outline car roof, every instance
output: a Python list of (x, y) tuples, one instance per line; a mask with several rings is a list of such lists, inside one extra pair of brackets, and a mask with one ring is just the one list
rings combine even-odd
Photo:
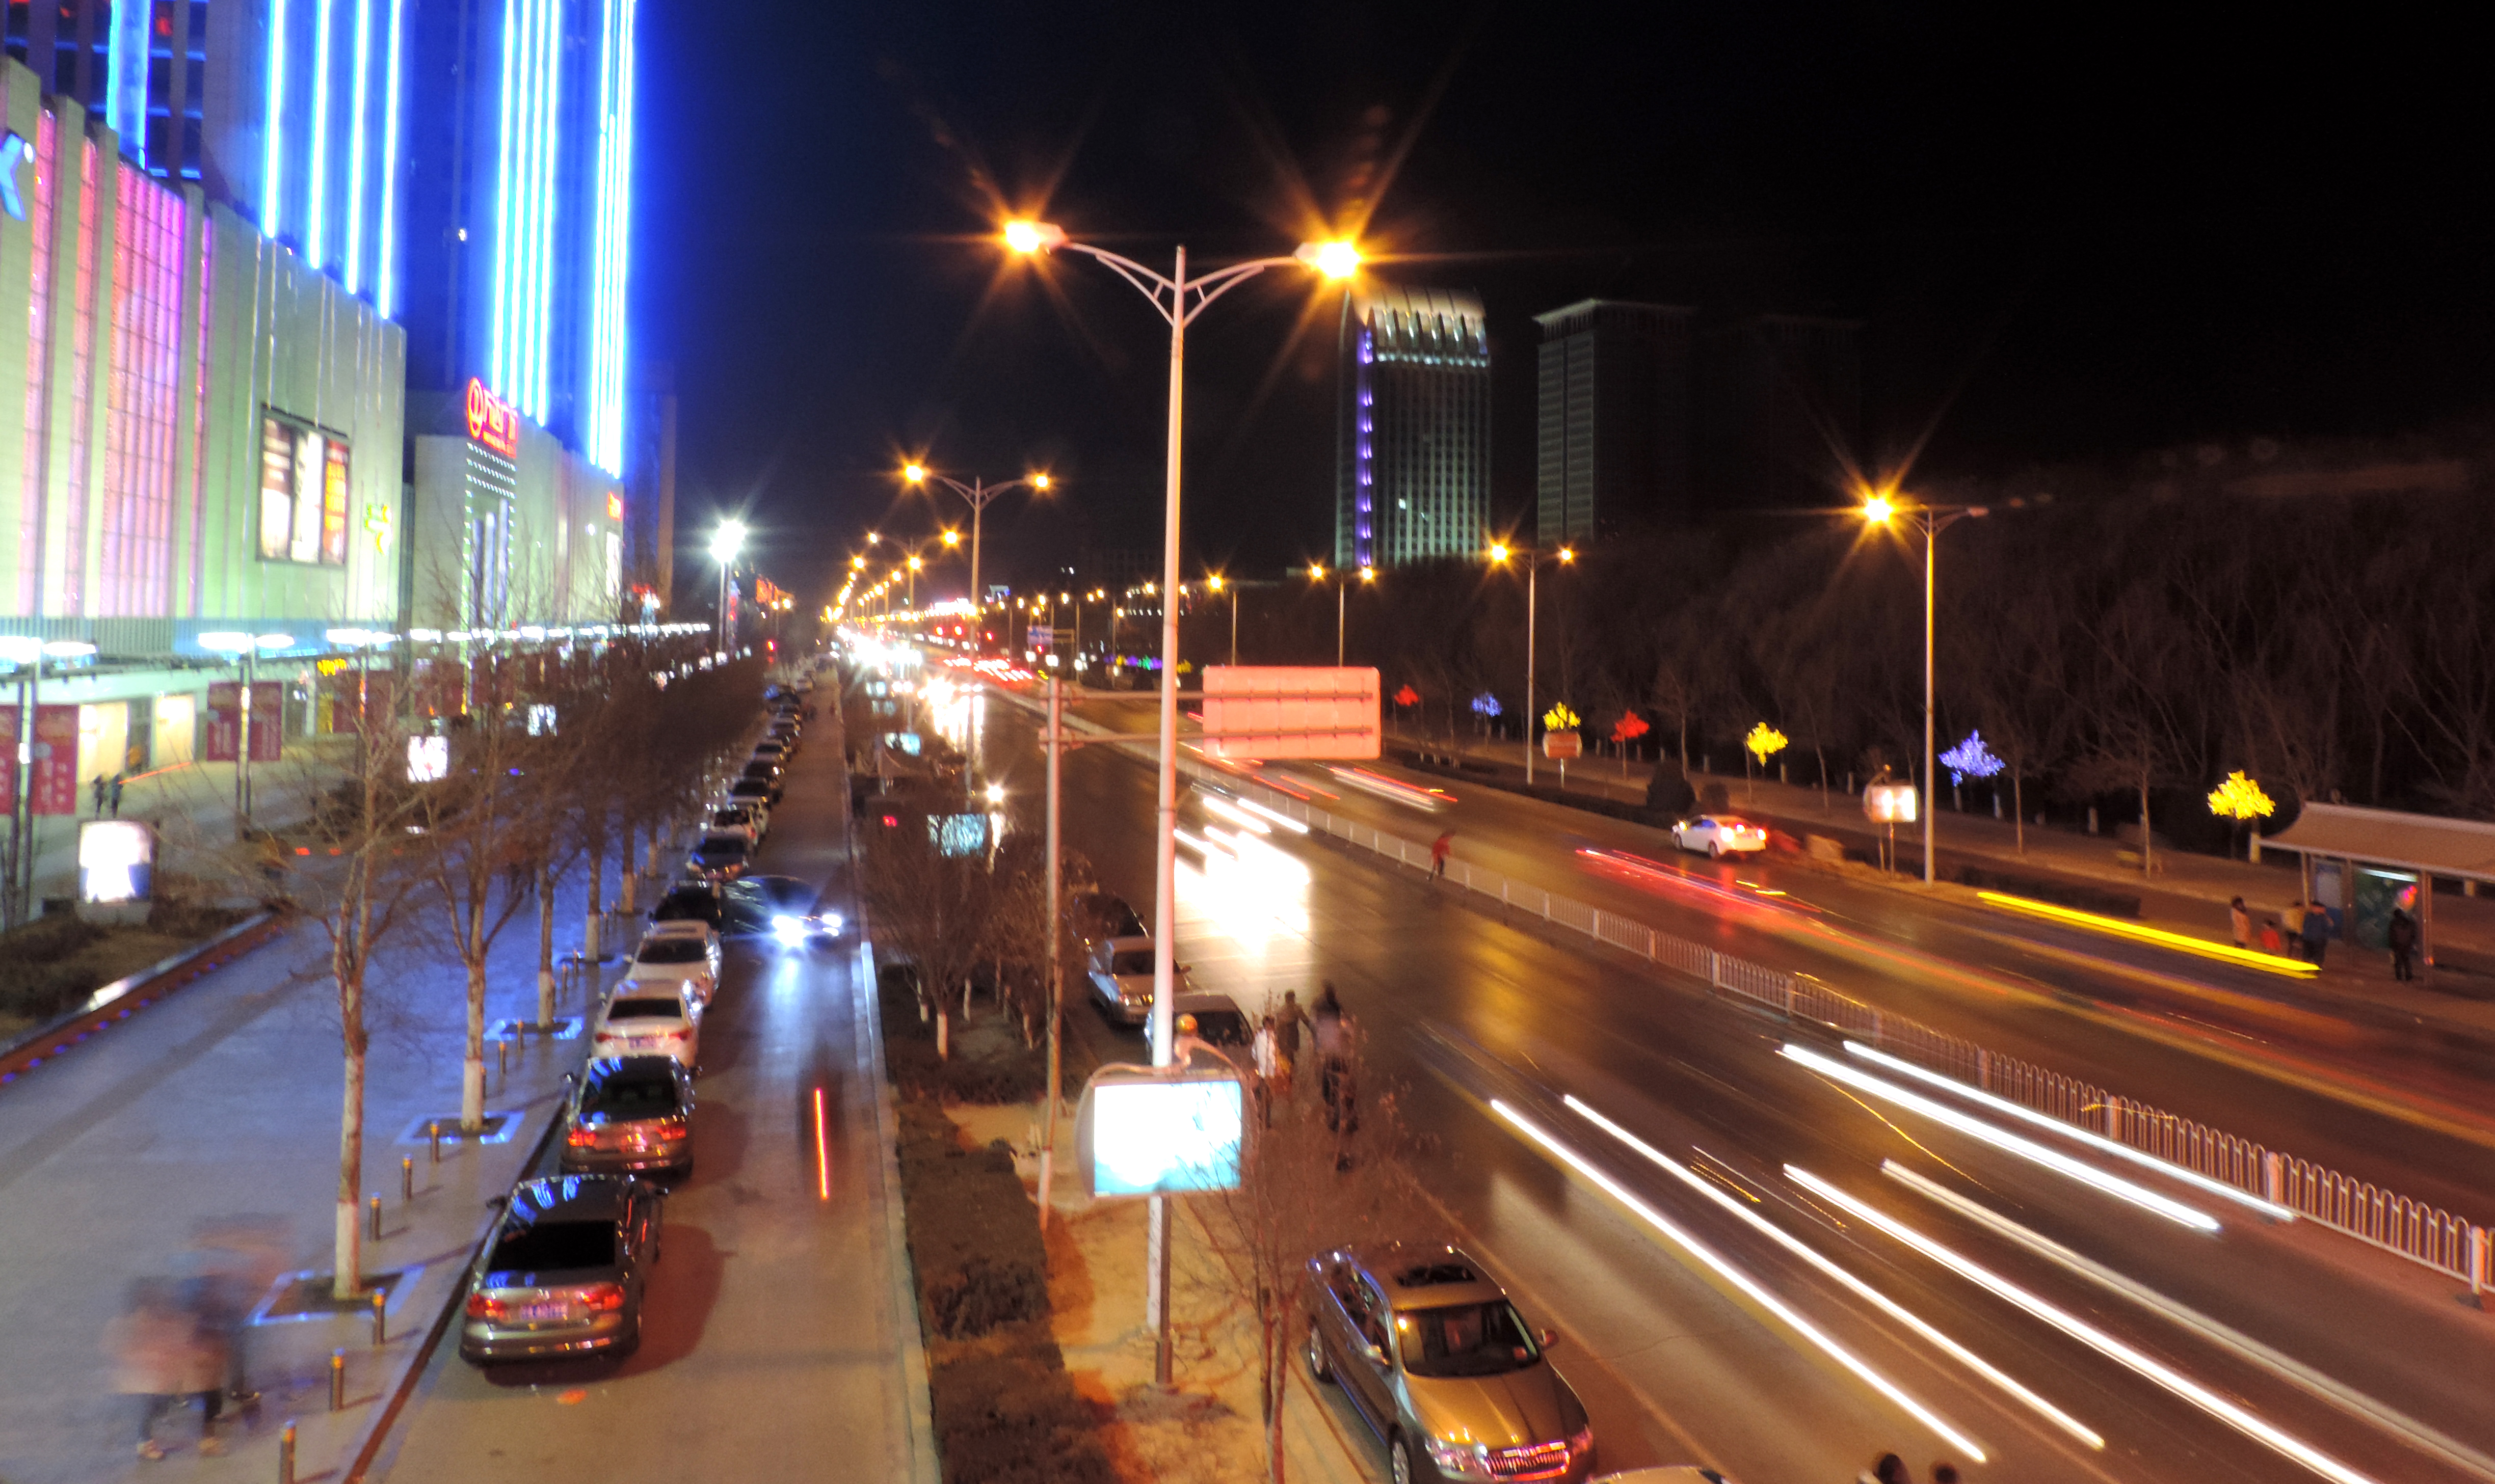
[(1174, 1010), (1184, 1013), (1227, 1012), (1245, 1015), (1243, 1009), (1230, 994), (1218, 990), (1182, 989), (1176, 997)]
[(573, 1174), (527, 1180), (512, 1187), (506, 1208), (506, 1217), (527, 1223), (561, 1220), (612, 1220), (620, 1218), (634, 1182), (627, 1177), (608, 1174)]
[(677, 919), (652, 924), (643, 932), (644, 941), (653, 938), (668, 936), (707, 939), (716, 935), (710, 924), (697, 919)]
[(685, 1004), (685, 987), (682, 980), (672, 977), (652, 981), (627, 978), (619, 982), (608, 997), (607, 1004), (623, 998), (660, 998), (673, 1000), (681, 1007)]
[(603, 1085), (609, 1082), (629, 1082), (659, 1079), (677, 1081), (684, 1077), (683, 1067), (674, 1057), (653, 1054), (638, 1054), (627, 1056), (593, 1057), (585, 1063), (582, 1077), (583, 1085)]
[(1505, 1297), (1504, 1291), (1472, 1257), (1451, 1245), (1399, 1244), (1356, 1250), (1349, 1255), (1382, 1286), (1390, 1305), (1399, 1311), (1494, 1301)]

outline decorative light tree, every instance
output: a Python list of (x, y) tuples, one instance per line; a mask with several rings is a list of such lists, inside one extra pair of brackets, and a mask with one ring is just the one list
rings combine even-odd
[[(2206, 798), (2213, 814), (2236, 823), (2249, 825), (2254, 821), (2270, 816), (2274, 811), (2274, 802), (2257, 783), (2240, 771), (2234, 771)], [(2260, 859), (2260, 835), (2256, 830), (2248, 833), (2248, 860), (2257, 863)]]
[[(1789, 738), (1762, 720), (1745, 736), (1743, 745), (1746, 755), (1755, 761), (1758, 771), (1763, 772), (1768, 760), (1788, 745)], [(1745, 790), (1748, 786), (1748, 780), (1745, 776)]]
[(1939, 755), (1938, 763), (1950, 771), (1952, 776), (1954, 807), (1962, 813), (1963, 807), (1959, 787), (1966, 778), (1988, 779), (1998, 775), (2006, 765), (1991, 752), (1977, 730), (1951, 749)]
[(1647, 721), (1633, 712), (1625, 712), (1616, 723), (1612, 733), (1612, 740), (1618, 748), (1623, 780), (1626, 776), (1629, 744), (1651, 729)]

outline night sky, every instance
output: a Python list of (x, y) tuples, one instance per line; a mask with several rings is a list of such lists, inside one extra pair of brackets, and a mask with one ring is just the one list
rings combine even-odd
[[(998, 576), (1091, 546), (1157, 548), (1167, 332), (1137, 293), (1082, 258), (1008, 266), (988, 234), (1010, 206), (1162, 267), (1182, 240), (1198, 265), (1283, 252), (1331, 227), (1359, 227), (1387, 277), (1478, 290), (1491, 311), (1495, 367), (1494, 505), (1510, 519), (1531, 506), (1535, 314), (1586, 295), (1864, 319), (1869, 467), (1890, 467), (1921, 440), (1920, 475), (2007, 474), (2039, 461), (2110, 460), (2202, 439), (2376, 437), (2470, 423), (2495, 402), (2487, 136), (2476, 47), (2383, 8), (2249, 13), (2239, 27), (2177, 19), (2178, 8), (2035, 10), (1921, 5), (1001, 4), (669, 1), (645, 7), (635, 264), (639, 351), (675, 362), (682, 400), (678, 523), (690, 548), (724, 509), (756, 524), (762, 568), (816, 597), (867, 526), (920, 534), (968, 512), (901, 496), (892, 472), (906, 450), (964, 478), (1052, 469), (1062, 497), (992, 508), (987, 560)], [(1274, 274), (1224, 298), (1189, 334), (1187, 500), (1190, 561), (1261, 576), (1330, 552), (1336, 306), (1303, 274)]]

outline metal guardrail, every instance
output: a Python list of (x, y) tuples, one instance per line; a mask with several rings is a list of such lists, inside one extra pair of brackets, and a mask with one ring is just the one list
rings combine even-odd
[[(2306, 1161), (1981, 1045), (1846, 995), (1811, 976), (1779, 971), (1655, 929), (1644, 924), (1464, 863), (1450, 863), (1446, 880), (1499, 903), (1706, 983), (1717, 991), (1799, 1020), (1815, 1022), (2047, 1115), (2292, 1209), (2305, 1219), (2469, 1283), (2474, 1294), (2495, 1287), (2495, 1242), (2486, 1227)], [(1430, 849), (1267, 788), (1184, 761), (1182, 768), (1224, 788), (1253, 793), (1261, 803), (1338, 839), (1427, 872)]]

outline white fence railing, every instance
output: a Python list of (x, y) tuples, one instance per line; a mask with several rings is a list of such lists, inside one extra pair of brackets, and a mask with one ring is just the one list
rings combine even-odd
[[(2495, 1286), (2488, 1228), (2445, 1211), (2014, 1057), (2010, 1057), (1844, 994), (1811, 976), (1783, 972), (1663, 932), (1630, 919), (1474, 865), (1451, 862), (1446, 880), (1502, 905), (1709, 984), (1716, 991), (1799, 1020), (1816, 1022), (2038, 1111), (2293, 1209), (2304, 1218), (2470, 1283), (2474, 1293)], [(1426, 872), (1431, 868), (1429, 848), (1234, 776), (1182, 764), (1224, 789), (1248, 791), (1265, 805), (1354, 846)]]

